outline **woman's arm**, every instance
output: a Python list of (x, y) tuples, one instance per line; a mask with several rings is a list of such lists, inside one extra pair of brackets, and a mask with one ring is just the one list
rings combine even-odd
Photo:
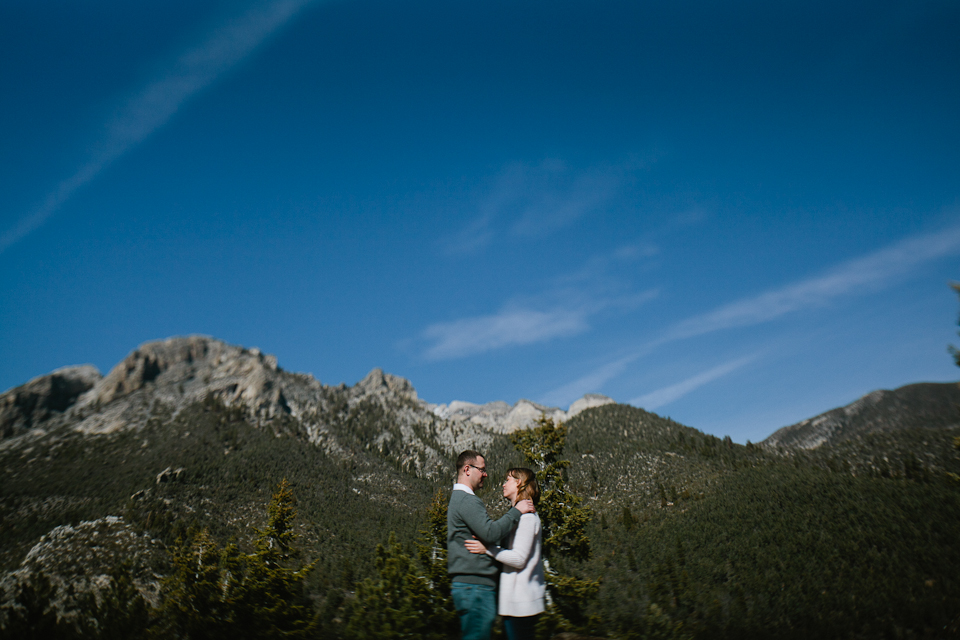
[(517, 527), (512, 549), (507, 549), (496, 547), (489, 549), (487, 553), (503, 564), (518, 569), (523, 569), (533, 552), (537, 542), (536, 527), (537, 519), (535, 515), (531, 517), (522, 517)]
[(474, 536), (472, 539), (466, 540), (464, 544), (468, 550), (472, 553), (477, 554), (482, 554), (487, 553), (487, 549), (481, 541), (480, 541)]

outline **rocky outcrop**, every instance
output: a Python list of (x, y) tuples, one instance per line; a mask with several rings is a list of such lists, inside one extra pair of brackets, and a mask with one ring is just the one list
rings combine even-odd
[(926, 428), (945, 429), (960, 425), (960, 388), (954, 383), (919, 383), (901, 387), (895, 390), (878, 390), (865, 395), (849, 405), (832, 410), (790, 426), (779, 429), (760, 444), (768, 448), (799, 449), (809, 450), (838, 444), (867, 434), (909, 428)]
[(50, 374), (38, 377), (23, 385), (10, 390), (0, 395), (0, 438), (6, 438), (20, 434), (42, 424), (51, 418), (60, 415), (74, 405), (82, 394), (92, 388), (102, 377), (94, 366), (84, 365), (59, 369)]
[(129, 568), (134, 586), (151, 606), (159, 605), (162, 576), (154, 572), (164, 555), (162, 544), (148, 535), (135, 533), (120, 517), (108, 516), (97, 520), (81, 522), (75, 526), (65, 525), (57, 527), (42, 537), (28, 553), (18, 569), (5, 575), (0, 582), (0, 617), (18, 606), (14, 601), (23, 585), (34, 585), (42, 575), (49, 580), (54, 591), (51, 603), (59, 618), (72, 621), (80, 614), (85, 599), (91, 596), (98, 602), (105, 590), (110, 588), (110, 573), (124, 562)]

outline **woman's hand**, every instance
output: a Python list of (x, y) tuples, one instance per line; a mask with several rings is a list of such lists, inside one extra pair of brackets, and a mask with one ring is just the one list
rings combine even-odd
[(486, 553), (487, 549), (482, 542), (481, 542), (475, 538), (471, 540), (466, 540), (464, 544), (468, 550), (472, 553), (477, 554), (481, 554)]

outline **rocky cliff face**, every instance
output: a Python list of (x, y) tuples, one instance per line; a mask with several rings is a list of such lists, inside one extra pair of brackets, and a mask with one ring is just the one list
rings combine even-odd
[(801, 422), (778, 430), (761, 443), (768, 448), (801, 449), (808, 450), (832, 446), (866, 435), (908, 428), (926, 428), (945, 429), (960, 425), (960, 387), (954, 383), (918, 383), (892, 390), (877, 390), (844, 407), (837, 408)]

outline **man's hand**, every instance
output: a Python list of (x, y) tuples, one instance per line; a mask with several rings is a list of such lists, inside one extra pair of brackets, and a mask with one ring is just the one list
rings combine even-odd
[(532, 500), (526, 499), (527, 500), (522, 500), (516, 503), (514, 506), (516, 508), (523, 514), (531, 513), (535, 512), (535, 508), (533, 504)]

